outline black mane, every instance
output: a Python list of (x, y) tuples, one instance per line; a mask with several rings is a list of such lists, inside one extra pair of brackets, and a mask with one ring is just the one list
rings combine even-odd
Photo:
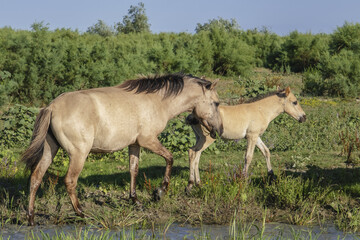
[(268, 97), (276, 95), (280, 97), (286, 97), (284, 93), (282, 93), (286, 90), (285, 89), (274, 91), (273, 91), (263, 94), (261, 94), (253, 98), (247, 100), (243, 103), (252, 103), (263, 99)]
[(138, 79), (132, 80), (127, 81), (118, 86), (121, 88), (123, 88), (127, 91), (131, 91), (136, 89), (135, 94), (146, 92), (144, 93), (153, 93), (157, 92), (162, 89), (165, 88), (164, 98), (168, 97), (172, 95), (177, 95), (183, 90), (184, 86), (184, 77), (192, 78), (196, 79), (197, 83), (201, 85), (207, 86), (212, 83), (207, 80), (198, 78), (191, 75), (187, 75), (178, 73), (178, 74), (157, 75), (152, 77), (146, 77)]

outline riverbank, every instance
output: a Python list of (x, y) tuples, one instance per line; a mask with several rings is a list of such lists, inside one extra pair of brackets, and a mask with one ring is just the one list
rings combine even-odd
[[(281, 115), (272, 122), (262, 138), (271, 151), (272, 165), (278, 180), (272, 182), (268, 181), (265, 161), (260, 152), (256, 149), (248, 180), (242, 178), (240, 172), (243, 165), (246, 140), (237, 142), (218, 139), (202, 156), (200, 164), (201, 187), (195, 187), (190, 195), (184, 194), (189, 176), (187, 150), (195, 142), (190, 127), (185, 125), (183, 115), (169, 123), (167, 128), (159, 138), (174, 154), (174, 163), (169, 190), (164, 198), (158, 202), (152, 201), (152, 193), (161, 183), (165, 170), (165, 161), (159, 156), (142, 149), (138, 176), (136, 184), (138, 198), (143, 204), (142, 208), (135, 207), (129, 201), (129, 188), (130, 180), (127, 150), (105, 155), (90, 155), (80, 176), (77, 189), (78, 195), (86, 216), (84, 219), (75, 216), (63, 182), (68, 166), (68, 157), (60, 150), (45, 176), (38, 192), (35, 204), (35, 222), (40, 225), (50, 225), (63, 226), (70, 224), (77, 224), (105, 229), (121, 228), (137, 225), (150, 227), (154, 224), (165, 224), (171, 222), (196, 226), (207, 224), (225, 225), (234, 220), (244, 222), (262, 221), (264, 215), (266, 223), (276, 222), (302, 226), (321, 225), (332, 221), (336, 228), (345, 232), (358, 232), (360, 228), (360, 184), (359, 153), (360, 145), (358, 135), (360, 123), (360, 102), (353, 100), (314, 98), (298, 96), (298, 99), (307, 115), (307, 121), (301, 124), (285, 114)], [(26, 147), (33, 125), (29, 119), (33, 119), (35, 110), (17, 105), (4, 111), (5, 120), (1, 124), (14, 127), (6, 129), (6, 136), (11, 138), (6, 147), (1, 145), (0, 153), (2, 160), (0, 164), (0, 228), (14, 225), (27, 225), (26, 213), (28, 198), (27, 184), (28, 174), (23, 172), (23, 167), (17, 160)], [(223, 80), (218, 87), (223, 104), (235, 104), (232, 99), (238, 98), (242, 90), (231, 86), (239, 86), (228, 80)], [(299, 92), (301, 79), (295, 74), (291, 80), (284, 77), (281, 81), (284, 86), (288, 81), (293, 83), (295, 93)], [(268, 79), (277, 79), (278, 75), (268, 75)], [(264, 77), (266, 72), (254, 77)]]

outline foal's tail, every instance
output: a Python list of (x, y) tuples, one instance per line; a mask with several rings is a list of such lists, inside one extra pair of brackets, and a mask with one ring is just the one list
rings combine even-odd
[(34, 129), (30, 145), (27, 149), (23, 154), (21, 160), (23, 162), (26, 164), (26, 170), (30, 170), (32, 172), (34, 171), (43, 154), (45, 139), (50, 125), (51, 113), (51, 108), (47, 107), (40, 110), (40, 112), (37, 117), (35, 122)]

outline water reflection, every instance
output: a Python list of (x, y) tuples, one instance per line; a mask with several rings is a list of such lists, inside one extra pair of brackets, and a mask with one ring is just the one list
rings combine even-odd
[(156, 226), (153, 230), (149, 229), (140, 229), (128, 228), (124, 230), (105, 230), (99, 231), (98, 229), (89, 227), (82, 227), (71, 225), (59, 227), (60, 226), (40, 226), (32, 227), (22, 226), (20, 227), (15, 225), (1, 229), (0, 239), (45, 239), (43, 238), (52, 239), (68, 237), (72, 236), (78, 239), (80, 234), (82, 239), (86, 239), (99, 237), (105, 239), (151, 239), (155, 236), (155, 239), (226, 239), (233, 238), (235, 234), (236, 239), (243, 239), (242, 236), (246, 236), (246, 239), (251, 238), (257, 239), (261, 237), (267, 239), (316, 239), (320, 240), (335, 239), (360, 239), (359, 235), (353, 234), (347, 234), (337, 230), (333, 225), (306, 227), (272, 223), (267, 224), (263, 230), (260, 225), (253, 224), (248, 226), (238, 226), (234, 227), (215, 225), (205, 225), (198, 227), (174, 223), (169, 226)]

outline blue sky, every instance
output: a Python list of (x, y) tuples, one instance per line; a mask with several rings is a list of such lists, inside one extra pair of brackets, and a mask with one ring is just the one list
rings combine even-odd
[[(256, 28), (260, 29), (265, 26), (273, 32), (282, 35), (286, 35), (293, 31), (317, 33), (332, 33), (337, 27), (342, 26), (345, 22), (360, 23), (360, 0), (345, 0), (341, 1), (329, 0), (224, 0), (217, 1), (211, 0), (141, 0), (145, 5), (151, 31), (155, 33), (164, 32), (184, 32), (193, 33), (197, 23), (205, 24), (208, 20), (220, 17), (226, 19), (234, 18), (243, 30)], [(33, 0), (0, 0), (0, 27), (9, 26), (15, 29), (22, 29), (29, 30), (32, 23), (44, 21), (52, 31), (57, 28), (70, 28), (84, 33), (89, 26), (94, 25), (98, 20), (102, 20), (109, 25), (122, 21), (123, 16), (127, 14), (130, 5), (136, 5), (141, 1), (119, 0)]]

